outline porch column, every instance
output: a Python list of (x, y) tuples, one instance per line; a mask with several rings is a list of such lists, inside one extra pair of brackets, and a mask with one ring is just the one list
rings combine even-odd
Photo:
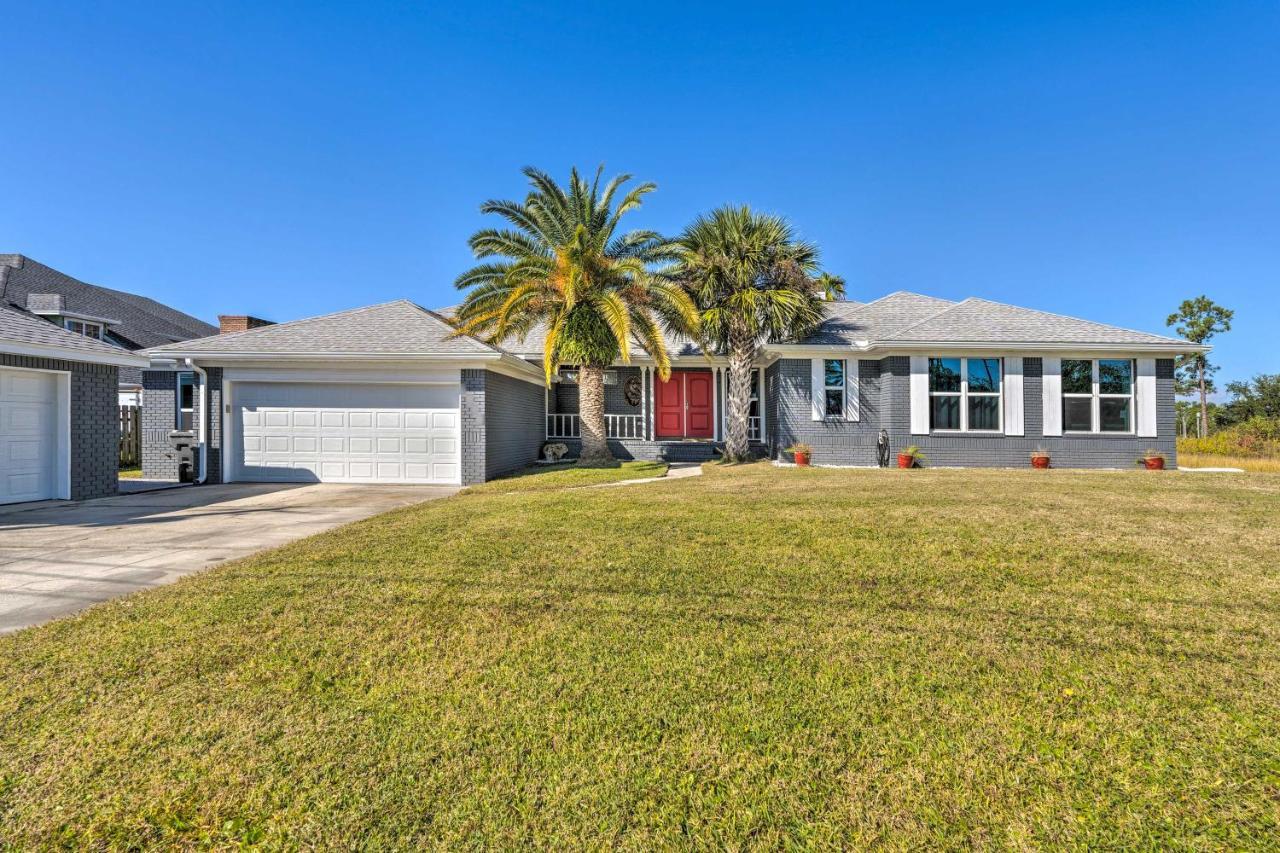
[(544, 433), (544, 439), (549, 438), (549, 426), (548, 428), (550, 409), (550, 387), (544, 386), (544, 417), (543, 421)]
[(652, 441), (656, 440), (656, 432), (654, 423), (654, 419), (656, 404), (656, 398), (654, 397), (655, 369), (650, 366), (647, 370), (648, 374), (645, 381), (645, 391), (648, 396), (649, 401), (647, 421), (648, 440)]
[(758, 371), (753, 369), (754, 376), (753, 379), (757, 384), (758, 406), (760, 429), (760, 433), (759, 438), (760, 442), (767, 444), (767, 428), (766, 413), (767, 409), (765, 387), (765, 369), (761, 367)]

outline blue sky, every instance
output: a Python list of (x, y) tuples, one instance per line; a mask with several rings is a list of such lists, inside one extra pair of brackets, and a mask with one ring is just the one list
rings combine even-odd
[(976, 295), (1158, 332), (1180, 299), (1204, 293), (1236, 310), (1235, 330), (1219, 341), (1224, 380), (1280, 370), (1280, 5), (1275, 2), (927, 4), (542, 4), (350, 3), (73, 4), (0, 1), (6, 36), (0, 66), (0, 252), (17, 251), (89, 281), (153, 296), (200, 316), (248, 312), (280, 321), (404, 296), (433, 307), (457, 300), (450, 282), (470, 261), (465, 238), (484, 222), (476, 207), (486, 198), (520, 196), (525, 163), (566, 175), (570, 165), (630, 172), (660, 186), (632, 223), (674, 233), (701, 210), (741, 201), (782, 214), (822, 247), (827, 268), (847, 278), (850, 298), (869, 299), (900, 288), (954, 298)]

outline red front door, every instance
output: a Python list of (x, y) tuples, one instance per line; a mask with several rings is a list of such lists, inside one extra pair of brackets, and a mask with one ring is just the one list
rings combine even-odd
[(711, 371), (675, 371), (667, 382), (655, 381), (655, 425), (657, 438), (712, 438), (714, 434), (714, 385)]

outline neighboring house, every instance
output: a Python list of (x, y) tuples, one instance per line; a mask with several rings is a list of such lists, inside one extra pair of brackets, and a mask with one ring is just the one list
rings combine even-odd
[[(956, 302), (897, 292), (871, 303), (832, 302), (827, 320), (804, 341), (767, 347), (757, 365), (749, 430), (759, 454), (776, 457), (794, 441), (810, 443), (816, 464), (874, 465), (881, 429), (894, 450), (918, 444), (934, 465), (1027, 466), (1030, 451), (1042, 445), (1060, 467), (1127, 467), (1148, 447), (1174, 458), (1173, 357), (1199, 348), (1185, 341), (976, 299)], [(545, 440), (562, 441), (577, 451), (579, 430), (574, 370), (565, 367), (549, 389), (544, 386), (538, 333), (499, 348), (454, 333), (444, 317), (403, 300), (304, 320), (152, 348), (153, 363), (186, 359), (201, 376), (195, 404), (208, 481), (303, 481), (477, 483), (534, 461)], [(723, 436), (726, 360), (675, 340), (672, 378), (661, 383), (645, 354), (611, 370), (606, 380), (607, 423), (613, 451), (619, 458), (712, 459)]]
[[(209, 324), (148, 298), (85, 283), (19, 254), (0, 254), (0, 305), (23, 311), (74, 333), (126, 351), (132, 351), (213, 334), (218, 330)], [(134, 367), (121, 367), (119, 381), (119, 404), (139, 406), (142, 389), (140, 371)], [(171, 375), (170, 380), (176, 383), (178, 378)]]
[(113, 495), (117, 493), (119, 449), (118, 371), (140, 369), (148, 360), (121, 348), (60, 328), (33, 314), (0, 304), (0, 504), (49, 499), (83, 499)]

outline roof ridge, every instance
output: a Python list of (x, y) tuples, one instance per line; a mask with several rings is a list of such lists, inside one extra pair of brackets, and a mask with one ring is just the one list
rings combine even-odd
[(325, 314), (315, 315), (234, 332), (221, 333), (180, 341), (149, 348), (156, 349), (177, 345), (217, 339), (222, 340), (231, 340), (266, 329), (277, 329), (308, 321), (333, 318), (342, 315), (354, 314), (399, 303), (413, 304), (404, 298), (381, 303), (342, 310)]
[(980, 297), (969, 297), (956, 306), (972, 301), (1041, 314), (1049, 316), (1127, 332), (1140, 335), (1145, 335), (1179, 343), (1192, 343), (1184, 339), (1143, 331), (1059, 313), (1024, 307)]
[(505, 350), (487, 343), (472, 335), (459, 333), (457, 327), (450, 323), (443, 317), (432, 310), (410, 300), (404, 299), (399, 301), (404, 302), (415, 308), (434, 321), (448, 329), (451, 336), (460, 339), (465, 339), (478, 345), (489, 351), (500, 352), (506, 352)]
[(948, 300), (940, 300), (948, 302), (947, 306), (902, 328), (887, 336), (882, 340), (891, 340), (918, 326), (922, 325), (962, 306), (973, 299), (975, 297), (967, 297), (966, 299), (956, 302), (952, 302)]

